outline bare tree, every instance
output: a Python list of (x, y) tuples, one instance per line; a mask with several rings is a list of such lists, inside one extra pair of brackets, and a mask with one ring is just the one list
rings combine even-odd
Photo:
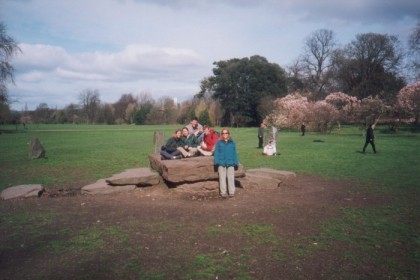
[(372, 33), (358, 34), (356, 39), (334, 54), (334, 68), (335, 80), (341, 91), (361, 99), (371, 96), (379, 95), (382, 98), (391, 100), (405, 84), (403, 78), (398, 75), (403, 57), (403, 53), (400, 46), (400, 43), (396, 36)]
[(332, 57), (337, 45), (334, 32), (331, 30), (321, 29), (316, 31), (315, 31), (308, 37), (306, 39), (304, 47), (304, 53), (300, 59), (301, 67), (302, 67), (306, 82), (306, 86), (314, 95), (315, 100), (324, 98), (327, 92), (326, 87), (330, 81), (329, 73), (332, 63), (331, 64)]
[(292, 94), (296, 92), (302, 93), (305, 89), (303, 72), (303, 64), (300, 60), (299, 58), (295, 60), (287, 67), (288, 75), (288, 94)]
[(420, 79), (420, 22), (416, 24), (416, 28), (410, 33), (409, 42), (409, 56), (410, 60), (409, 64), (410, 68), (413, 72), (415, 81), (419, 81)]
[(95, 89), (95, 90), (88, 89), (79, 94), (79, 100), (82, 107), (82, 109), (85, 114), (88, 124), (92, 124), (94, 122), (95, 118), (100, 102), (100, 96), (99, 91)]
[(67, 120), (71, 123), (77, 124), (80, 120), (80, 116), (81, 110), (80, 105), (71, 103), (65, 107), (64, 110)]
[(126, 121), (130, 124), (134, 123), (134, 115), (137, 110), (137, 103), (129, 103), (127, 106), (125, 113), (125, 117)]
[(175, 104), (173, 99), (169, 97), (162, 97), (157, 100), (157, 101), (155, 105), (150, 111), (148, 115), (146, 123), (150, 124), (175, 124), (177, 120), (177, 108)]
[(34, 112), (35, 118), (35, 122), (38, 123), (48, 123), (51, 113), (51, 111), (47, 103), (40, 103)]
[(9, 100), (7, 92), (7, 88), (6, 83), (10, 82), (14, 83), (14, 69), (10, 62), (11, 58), (19, 52), (21, 51), (14, 39), (6, 34), (6, 28), (4, 24), (0, 22), (0, 121), (6, 118), (6, 115), (8, 115), (10, 110), (8, 104)]
[(154, 104), (155, 102), (155, 101), (151, 95), (150, 93), (144, 91), (140, 93), (139, 93), (137, 97), (137, 102), (140, 106), (146, 104)]
[[(116, 118), (118, 122), (122, 123), (122, 122), (126, 123), (130, 123), (130, 117), (132, 116), (128, 116), (129, 118), (127, 118), (126, 112), (129, 105), (129, 104), (133, 104), (137, 105), (137, 102), (134, 96), (130, 93), (126, 94), (123, 94), (117, 102), (113, 104), (113, 106), (115, 110), (115, 118)], [(134, 105), (130, 105), (131, 108)]]

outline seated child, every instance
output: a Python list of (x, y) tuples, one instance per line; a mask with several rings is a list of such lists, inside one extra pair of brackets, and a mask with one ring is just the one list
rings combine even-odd
[(276, 153), (276, 147), (273, 143), (273, 140), (269, 140), (268, 144), (264, 147), (263, 154), (264, 155), (271, 156), (276, 155), (277, 151)]
[(182, 153), (183, 157), (190, 157), (195, 156), (198, 152), (198, 151), (197, 147), (200, 143), (196, 136), (194, 134), (190, 134), (188, 129), (185, 126), (182, 130), (182, 135), (181, 139), (185, 142), (185, 146), (176, 148)]
[(213, 130), (215, 129), (211, 129), (207, 126), (204, 126), (204, 136), (203, 140), (198, 148), (198, 150), (202, 155), (207, 156), (212, 156), (214, 153), (214, 149), (217, 142), (220, 138), (220, 136)]
[(182, 134), (181, 129), (177, 129), (173, 135), (169, 138), (167, 142), (162, 148), (160, 152), (160, 154), (162, 157), (162, 159), (181, 159), (182, 157), (181, 153), (178, 149), (178, 147), (182, 147), (186, 145), (184, 141), (181, 137)]

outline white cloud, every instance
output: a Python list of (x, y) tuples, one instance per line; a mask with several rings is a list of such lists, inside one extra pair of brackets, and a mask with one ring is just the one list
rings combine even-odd
[[(199, 55), (190, 49), (162, 48), (138, 44), (132, 44), (120, 51), (114, 52), (100, 52), (68, 53), (63, 48), (54, 46), (21, 44), (22, 54), (15, 58), (16, 76), (16, 85), (22, 90), (13, 92), (20, 99), (31, 99), (35, 96), (41, 98), (39, 91), (34, 89), (34, 82), (42, 88), (42, 99), (55, 93), (75, 96), (73, 102), (77, 102), (77, 95), (85, 89), (90, 88), (98, 89), (108, 102), (115, 102), (123, 92), (138, 93), (145, 90), (153, 93), (160, 94), (175, 92), (179, 94), (186, 91), (191, 95), (197, 92), (200, 79), (207, 75), (209, 71), (209, 67)], [(68, 101), (68, 98), (64, 99), (48, 97), (44, 102), (58, 102), (53, 105), (61, 107), (67, 105), (61, 101)], [(158, 84), (162, 81), (166, 84)], [(36, 103), (30, 107), (36, 107)]]
[[(116, 75), (120, 70), (126, 74), (130, 72), (136, 75), (152, 70), (166, 72), (180, 71), (180, 68), (185, 67), (201, 68), (206, 67), (205, 60), (192, 50), (185, 49), (152, 47), (148, 45), (133, 44), (129, 45), (121, 51), (112, 53), (102, 52), (69, 53), (60, 47), (45, 45), (37, 45), (21, 44), (22, 53), (17, 56), (15, 60), (16, 67), (18, 72), (24, 72), (28, 69), (48, 72), (59, 68), (64, 71), (72, 71), (84, 73), (99, 73), (106, 79), (112, 79), (112, 75)], [(93, 76), (97, 80), (100, 76)]]
[(63, 79), (72, 80), (83, 80), (87, 81), (104, 80), (106, 79), (106, 76), (101, 75), (94, 73), (84, 73), (80, 71), (73, 71), (65, 69), (59, 67), (52, 73), (56, 74), (59, 77)]
[(211, 73), (214, 61), (259, 54), (284, 67), (300, 54), (304, 38), (314, 31), (321, 28), (331, 29), (337, 33), (340, 43), (345, 44), (354, 39), (356, 34), (371, 32), (399, 35), (402, 40), (407, 37), (410, 26), (414, 27), (420, 10), (420, 2), (415, 0), (358, 0), (350, 1), (328, 0), (260, 0), (103, 0), (99, 1), (85, 0), (59, 1), (55, 0), (1, 0), (0, 16), (5, 22), (10, 33), (21, 45), (23, 53), (14, 60), (16, 70), (16, 86), (10, 86), (11, 95), (19, 98), (21, 102), (38, 100), (42, 102), (55, 102), (60, 107), (86, 88), (98, 89), (105, 101), (115, 102), (122, 93), (148, 91), (157, 95), (164, 94), (191, 95), (198, 91), (200, 80)]
[(19, 75), (19, 77), (22, 82), (29, 83), (34, 83), (42, 81), (44, 76), (42, 72), (38, 71), (31, 70), (31, 71), (24, 73)]
[(41, 69), (47, 71), (55, 68), (59, 64), (65, 63), (69, 58), (69, 56), (65, 49), (61, 47), (39, 44), (32, 45), (30, 44), (20, 44), (19, 46), (22, 52), (17, 55), (14, 62), (18, 71), (21, 69), (25, 71), (28, 69)]

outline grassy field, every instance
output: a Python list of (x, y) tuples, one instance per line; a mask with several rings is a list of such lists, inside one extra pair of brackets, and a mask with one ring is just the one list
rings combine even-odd
[[(147, 155), (154, 151), (153, 140), (153, 131), (164, 131), (167, 138), (177, 126), (148, 126), (62, 125), (34, 125), (25, 130), (20, 129), (15, 133), (4, 133), (0, 135), (0, 190), (18, 184), (39, 183), (47, 187), (67, 187), (89, 183), (129, 168), (148, 166)], [(375, 191), (385, 189), (389, 191), (416, 188), (420, 178), (420, 134), (402, 133), (395, 135), (376, 132), (378, 154), (372, 154), (370, 145), (366, 154), (360, 154), (365, 139), (357, 128), (347, 127), (327, 135), (311, 134), (301, 137), (298, 132), (279, 132), (278, 143), (279, 157), (266, 158), (260, 155), (261, 150), (256, 149), (257, 141), (256, 128), (232, 128), (232, 136), (237, 143), (240, 161), (246, 169), (261, 167), (267, 167), (317, 175), (330, 178), (342, 178), (366, 182), (375, 185)], [(47, 159), (33, 160), (28, 159), (28, 143), (32, 137), (38, 137), (46, 150)], [(10, 129), (14, 131), (14, 127), (0, 127), (0, 129)]]
[[(359, 183), (362, 192), (386, 197), (388, 202), (375, 207), (349, 208), (337, 209), (340, 216), (319, 225), (320, 233), (315, 236), (301, 237), (315, 244), (321, 244), (333, 251), (333, 242), (339, 241), (351, 250), (341, 253), (348, 262), (356, 267), (362, 262), (371, 262), (376, 265), (392, 268), (391, 279), (415, 279), (419, 276), (420, 254), (419, 226), (415, 221), (419, 221), (420, 134), (405, 132), (394, 134), (387, 133), (379, 128), (375, 131), (378, 154), (373, 154), (370, 145), (366, 154), (360, 153), (365, 139), (355, 127), (345, 127), (327, 135), (309, 133), (302, 138), (297, 131), (279, 132), (278, 145), (279, 157), (263, 157), (257, 147), (257, 128), (232, 128), (231, 133), (237, 144), (240, 161), (246, 169), (265, 167), (293, 171), (299, 174), (311, 174), (323, 177)], [(10, 129), (12, 133), (0, 134), (0, 190), (18, 184), (41, 183), (47, 188), (77, 188), (130, 168), (149, 166), (147, 156), (154, 151), (153, 138), (154, 131), (163, 131), (168, 138), (177, 126), (110, 126), (66, 125), (34, 125), (25, 130), (0, 125), (0, 130)], [(23, 235), (22, 228), (28, 233), (46, 238), (52, 235), (56, 238), (49, 241), (47, 251), (68, 251), (72, 254), (90, 259), (83, 251), (86, 246), (91, 246), (90, 250), (106, 253), (111, 250), (99, 242), (112, 241), (118, 243), (116, 248), (122, 252), (130, 251), (130, 243), (126, 241), (132, 237), (130, 230), (121, 230), (126, 226), (130, 228), (129, 220), (117, 226), (102, 227), (97, 225), (91, 228), (87, 227), (76, 233), (72, 228), (60, 228), (54, 233), (46, 232), (42, 225), (52, 223), (53, 218), (65, 214), (42, 212), (31, 215), (32, 210), (23, 206), (16, 209), (16, 215), (0, 218), (0, 227), (9, 234), (7, 241)], [(272, 248), (281, 243), (270, 223), (250, 223), (239, 228), (235, 225), (222, 228), (209, 225), (207, 231), (210, 238), (228, 234), (248, 238), (251, 244), (257, 244), (262, 237)], [(195, 261), (181, 279), (212, 279), (213, 271), (204, 276), (198, 273), (211, 263), (213, 270), (220, 268), (213, 251), (195, 256)], [(32, 160), (28, 158), (28, 143), (32, 137), (38, 137), (46, 150), (47, 159)], [(166, 231), (163, 227), (169, 227), (175, 231), (189, 231), (188, 224), (168, 220), (169, 226), (160, 221), (150, 222), (149, 232)], [(311, 253), (310, 249), (303, 249), (299, 243), (291, 243), (297, 257), (307, 258)], [(141, 271), (133, 258), (133, 267), (119, 268), (113, 275), (128, 276), (132, 270)], [(244, 249), (244, 254), (237, 257), (234, 261), (252, 264), (253, 254)], [(391, 255), (410, 252), (405, 256), (409, 265), (398, 263)], [(236, 274), (239, 279), (253, 279), (246, 266)], [(350, 271), (348, 275), (334, 275), (343, 279), (365, 279)], [(156, 273), (143, 279), (167, 279), (168, 275)], [(279, 251), (269, 251), (280, 261), (288, 258)], [(58, 241), (66, 238), (66, 247)], [(9, 250), (8, 244), (0, 249)], [(280, 208), (272, 211), (286, 211)], [(409, 248), (404, 251), (397, 248)], [(378, 251), (386, 252), (381, 255)]]

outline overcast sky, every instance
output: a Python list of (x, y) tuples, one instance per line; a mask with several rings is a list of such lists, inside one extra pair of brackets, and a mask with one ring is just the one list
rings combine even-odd
[(200, 80), (212, 74), (213, 62), (223, 60), (260, 55), (285, 68), (302, 53), (304, 39), (318, 29), (329, 29), (334, 31), (340, 44), (346, 45), (358, 34), (371, 32), (383, 34), (396, 35), (404, 44), (420, 17), (420, 1), (414, 0), (216, 0), (0, 0), (0, 19), (6, 26), (8, 34), (18, 42), (22, 51), (13, 61), (15, 69), (15, 85), (9, 84), (9, 94), (12, 100), (17, 100), (12, 105), (12, 109), (21, 110), (26, 106), (32, 111), (41, 103), (46, 103), (51, 108), (62, 108), (71, 103), (78, 103), (78, 95), (86, 89), (99, 90), (101, 102), (110, 103), (116, 102), (123, 93), (137, 94), (147, 92), (157, 99), (164, 96), (175, 97), (180, 101), (190, 98), (199, 91)]

